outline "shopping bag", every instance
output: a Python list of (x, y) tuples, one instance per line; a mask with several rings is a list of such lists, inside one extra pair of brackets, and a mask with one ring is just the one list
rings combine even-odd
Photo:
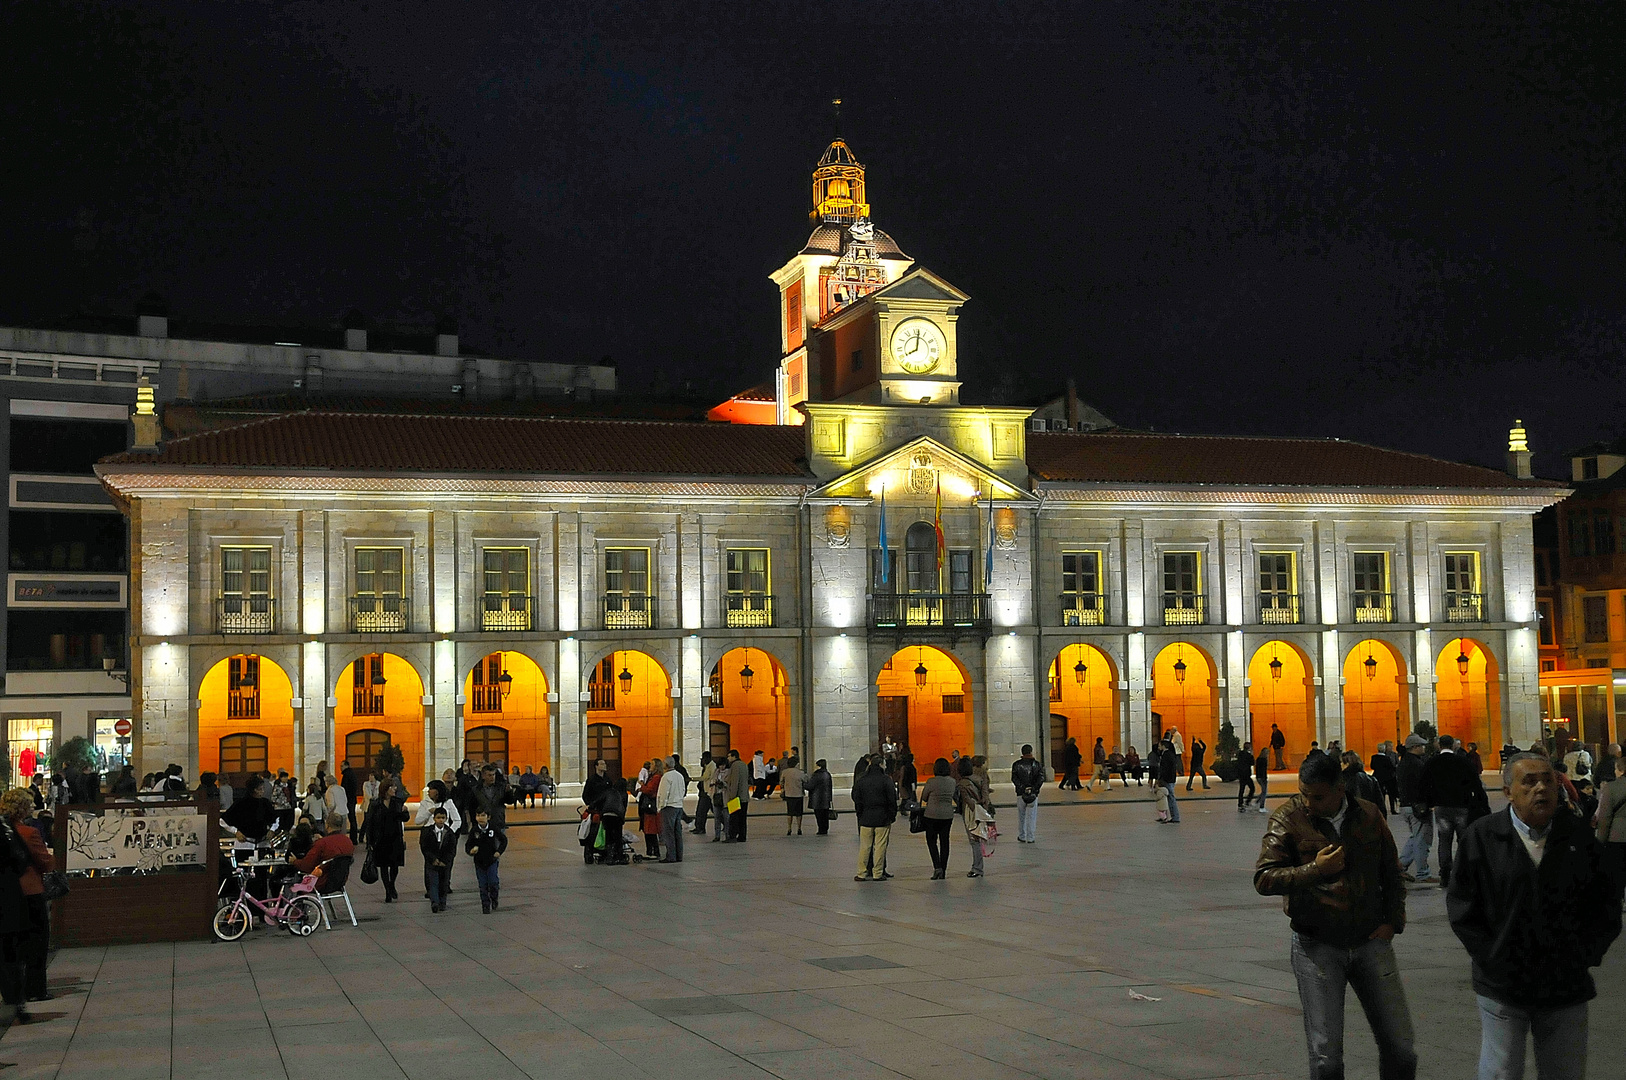
[(585, 841), (590, 838), (595, 824), (591, 817), (584, 815), (581, 820), (578, 830), (578, 841)]
[(986, 832), (979, 840), (984, 858), (991, 857), (994, 853), (998, 836), (997, 825), (992, 821), (988, 821), (985, 826)]
[(727, 810), (731, 814), (740, 810), (742, 804), (738, 796), (730, 799), (726, 805)]
[(600, 825), (593, 842), (593, 848), (596, 850), (605, 850), (607, 842), (607, 833), (604, 827)]

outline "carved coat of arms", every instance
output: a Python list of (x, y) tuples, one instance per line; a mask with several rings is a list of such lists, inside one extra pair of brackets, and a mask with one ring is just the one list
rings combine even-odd
[(936, 486), (937, 474), (930, 454), (926, 452), (918, 452), (911, 456), (911, 465), (909, 473), (909, 489), (913, 494), (925, 496), (933, 494)]

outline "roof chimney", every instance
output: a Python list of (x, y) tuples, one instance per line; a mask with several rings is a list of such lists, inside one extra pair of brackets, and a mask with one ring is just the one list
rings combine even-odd
[(437, 333), (435, 346), (437, 355), (445, 357), (456, 357), (460, 354), (459, 336), (455, 333)]
[(1507, 454), (1507, 472), (1517, 479), (1531, 479), (1533, 476), (1530, 451), (1528, 445), (1526, 433), (1521, 420), (1516, 419), (1509, 433), (1509, 440)]
[(1079, 430), (1080, 411), (1075, 379), (1069, 378), (1067, 382), (1066, 407), (1065, 418), (1068, 431), (1075, 431)]
[(353, 351), (366, 351), (368, 347), (368, 337), (363, 314), (359, 309), (353, 308), (346, 313), (344, 322), (345, 342), (345, 349)]
[(137, 383), (137, 400), (133, 419), (134, 431), (134, 449), (138, 451), (156, 452), (161, 440), (161, 428), (160, 421), (156, 413), (154, 391), (148, 379), (144, 375)]
[(137, 336), (149, 338), (168, 338), (168, 304), (157, 292), (148, 292), (137, 301)]

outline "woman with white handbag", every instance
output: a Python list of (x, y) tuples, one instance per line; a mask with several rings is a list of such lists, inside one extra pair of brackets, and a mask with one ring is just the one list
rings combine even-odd
[(987, 834), (987, 823), (993, 820), (993, 808), (982, 787), (973, 777), (973, 764), (971, 759), (963, 757), (958, 762), (959, 776), (956, 793), (956, 802), (966, 833), (972, 856), (972, 867), (966, 876), (979, 879), (984, 874), (982, 843)]

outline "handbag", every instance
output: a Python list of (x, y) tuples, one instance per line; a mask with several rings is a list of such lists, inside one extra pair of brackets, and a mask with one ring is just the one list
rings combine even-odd
[(920, 833), (925, 831), (926, 821), (924, 807), (917, 805), (910, 811), (909, 826), (911, 833)]
[(70, 890), (69, 882), (66, 874), (62, 871), (52, 871), (42, 875), (44, 898), (48, 901), (53, 901), (67, 896)]
[(379, 879), (379, 873), (371, 846), (369, 844), (360, 873), (361, 883), (369, 885), (376, 884)]

